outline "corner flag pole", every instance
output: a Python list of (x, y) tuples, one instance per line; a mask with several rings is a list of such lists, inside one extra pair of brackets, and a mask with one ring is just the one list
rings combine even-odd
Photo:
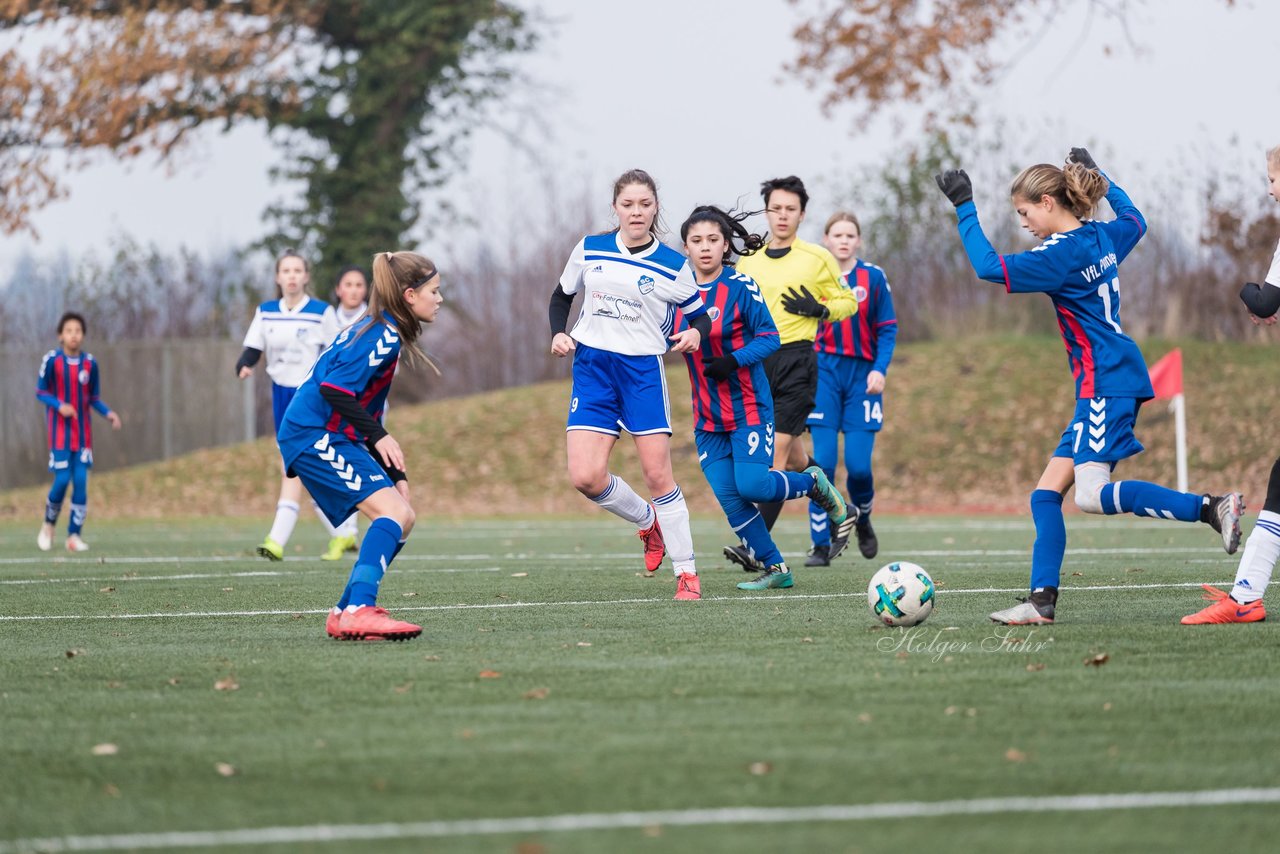
[(1159, 360), (1149, 369), (1155, 399), (1170, 398), (1170, 410), (1175, 414), (1175, 442), (1178, 491), (1186, 492), (1188, 488), (1186, 437), (1185, 399), (1183, 392), (1182, 360), (1181, 350), (1178, 348), (1171, 351)]

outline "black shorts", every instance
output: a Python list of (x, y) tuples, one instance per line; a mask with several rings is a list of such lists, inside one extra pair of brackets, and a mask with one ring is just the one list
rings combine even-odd
[(817, 359), (812, 340), (787, 343), (766, 358), (763, 364), (773, 398), (775, 428), (777, 432), (794, 436), (804, 434), (807, 420), (815, 405), (818, 378)]

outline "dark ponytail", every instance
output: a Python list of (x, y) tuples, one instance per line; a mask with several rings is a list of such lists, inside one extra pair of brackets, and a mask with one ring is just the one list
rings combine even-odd
[(724, 259), (727, 264), (732, 254), (741, 257), (750, 255), (764, 247), (766, 241), (764, 236), (750, 232), (742, 222), (760, 212), (747, 212), (726, 211), (712, 205), (697, 206), (680, 228), (681, 241), (686, 243), (690, 228), (696, 223), (709, 222), (716, 224), (725, 239), (726, 246)]

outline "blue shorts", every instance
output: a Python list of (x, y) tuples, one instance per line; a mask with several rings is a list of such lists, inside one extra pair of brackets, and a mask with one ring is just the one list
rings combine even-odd
[(709, 465), (729, 457), (736, 463), (759, 463), (772, 468), (774, 456), (774, 425), (770, 421), (761, 425), (739, 428), (731, 432), (715, 432), (695, 429), (695, 442), (700, 466), (705, 470)]
[(297, 388), (280, 386), (272, 382), (272, 400), (275, 431), (278, 432), (288, 406), (297, 392)]
[(289, 475), (299, 477), (313, 500), (333, 525), (339, 525), (354, 512), (358, 504), (381, 489), (393, 486), (385, 471), (362, 444), (357, 444), (342, 435), (321, 430), (316, 432), (316, 440), (304, 446), (302, 452), (291, 460), (284, 460)]
[(866, 391), (867, 377), (873, 366), (872, 362), (865, 359), (820, 352), (817, 354), (818, 366), (818, 381), (815, 405), (807, 420), (808, 427), (829, 427), (843, 433), (858, 431), (880, 432), (883, 420), (883, 394), (868, 395)]
[(578, 343), (574, 355), (571, 399), (566, 430), (585, 430), (618, 436), (622, 428), (633, 435), (672, 434), (670, 411), (664, 367), (661, 356), (628, 356), (594, 348)]
[(93, 456), (91, 448), (83, 448), (77, 451), (65, 450), (55, 450), (50, 452), (48, 464), (48, 470), (52, 472), (67, 470), (74, 473), (77, 468), (91, 469), (93, 464)]
[(1133, 398), (1094, 398), (1077, 400), (1072, 420), (1064, 432), (1053, 456), (1073, 458), (1075, 466), (1088, 462), (1105, 462), (1113, 464), (1142, 452), (1144, 448), (1133, 432), (1141, 402)]

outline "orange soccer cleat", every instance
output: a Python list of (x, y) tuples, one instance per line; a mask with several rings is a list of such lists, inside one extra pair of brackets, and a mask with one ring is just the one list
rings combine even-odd
[(1232, 599), (1229, 594), (1210, 585), (1202, 585), (1205, 591), (1203, 598), (1213, 603), (1198, 612), (1182, 618), (1181, 623), (1185, 625), (1248, 623), (1265, 621), (1266, 616), (1265, 607), (1261, 599), (1247, 604), (1241, 604)]
[(647, 528), (640, 529), (636, 534), (642, 541), (644, 548), (644, 557), (646, 573), (654, 573), (660, 565), (665, 554), (665, 543), (657, 518), (656, 509), (654, 509), (654, 519), (652, 524)]
[(356, 608), (344, 610), (339, 619), (337, 629), (341, 638), (345, 640), (384, 640), (401, 641), (415, 638), (421, 634), (422, 630), (420, 626), (391, 618), (385, 609), (375, 606), (360, 606)]
[(694, 573), (681, 573), (677, 575), (677, 587), (674, 600), (698, 600), (701, 598), (700, 591), (700, 583), (699, 576)]
[(325, 627), (326, 634), (331, 638), (340, 639), (341, 635), (339, 629), (339, 624), (342, 613), (342, 609), (335, 607), (332, 607), (326, 618)]

